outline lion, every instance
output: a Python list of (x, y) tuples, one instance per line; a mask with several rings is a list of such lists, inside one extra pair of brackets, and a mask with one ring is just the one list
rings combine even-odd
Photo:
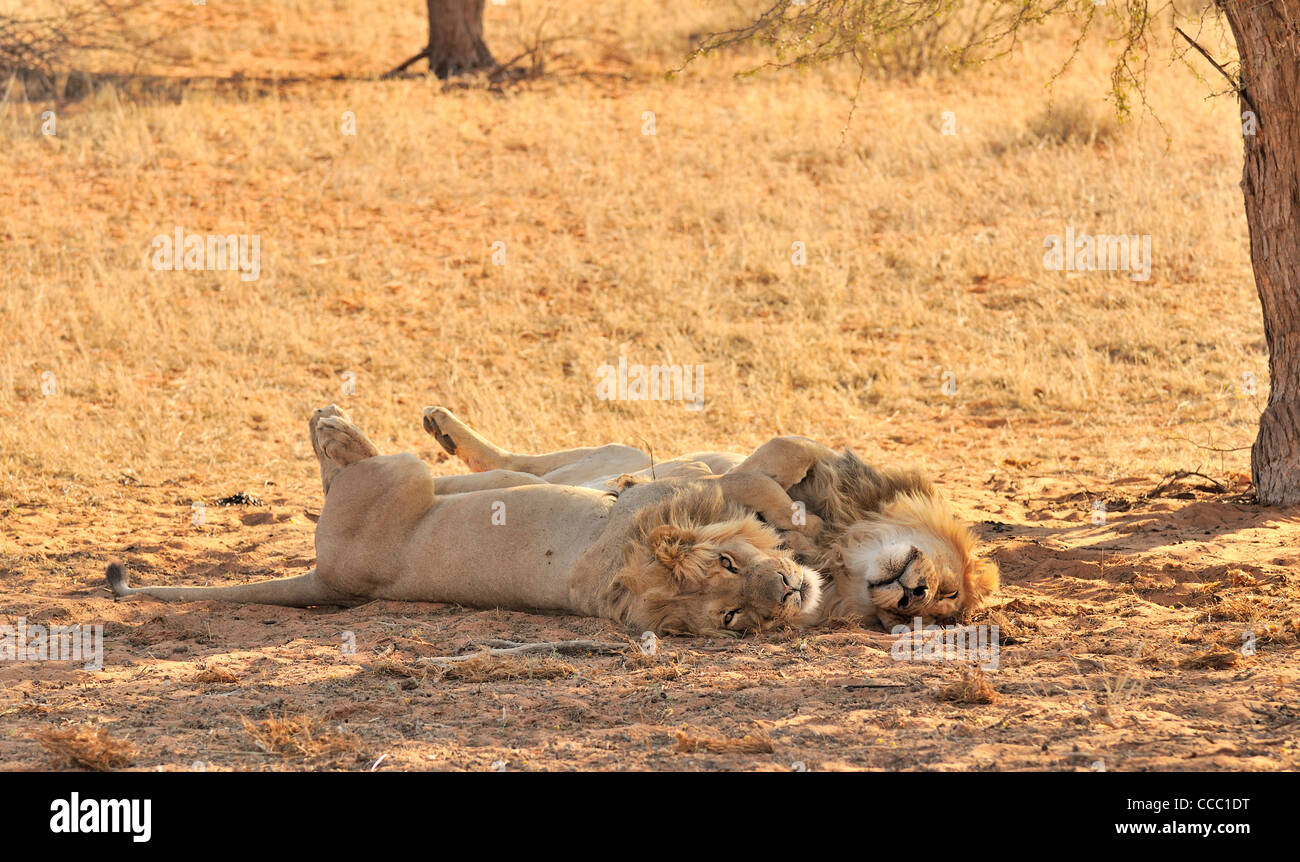
[[(425, 464), (409, 453), (385, 455), (334, 405), (314, 412), (308, 428), (320, 464), (325, 500), (316, 529), (316, 567), (304, 575), (229, 587), (131, 587), (120, 563), (108, 566), (107, 581), (115, 597), (142, 596), (178, 601), (219, 600), (292, 606), (349, 605), (376, 599), (456, 603), (469, 606), (559, 612), (608, 618), (638, 631), (693, 635), (740, 635), (776, 623), (802, 623), (820, 607), (821, 576), (797, 561), (776, 530), (725, 496), (728, 482), (694, 478), (635, 486), (617, 494), (490, 473), (434, 479)], [(744, 476), (734, 488), (774, 485), (766, 476)]]
[(723, 452), (693, 453), (658, 464), (637, 448), (616, 444), (535, 455), (514, 454), (494, 445), (443, 407), (426, 408), (424, 427), (448, 453), (457, 456), (474, 471), (504, 471), (528, 479), (595, 489), (658, 480), (739, 474), (768, 477), (785, 492), (779, 498), (767, 493), (759, 506), (744, 486), (726, 487), (728, 498), (764, 515), (786, 513), (782, 521), (817, 520), (811, 547), (791, 537), (800, 560), (828, 578), (813, 624), (847, 616), (888, 629), (919, 617), (926, 623), (956, 623), (966, 618), (999, 588), (998, 566), (979, 555), (976, 537), (958, 518), (928, 479), (915, 470), (874, 468), (850, 450), (836, 452), (806, 437), (776, 436), (748, 456)]

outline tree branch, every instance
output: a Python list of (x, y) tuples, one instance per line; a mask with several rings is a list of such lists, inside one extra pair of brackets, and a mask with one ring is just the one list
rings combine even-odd
[(1175, 26), (1175, 31), (1194, 48), (1227, 80), (1234, 91), (1250, 108), (1253, 113), (1258, 114), (1252, 101), (1243, 86), (1230, 74), (1200, 45), (1183, 31), (1181, 27)]
[(389, 79), (394, 77), (399, 74), (411, 65), (421, 59), (428, 58), (430, 54), (430, 48), (427, 46), (419, 52), (383, 75), (380, 79)]

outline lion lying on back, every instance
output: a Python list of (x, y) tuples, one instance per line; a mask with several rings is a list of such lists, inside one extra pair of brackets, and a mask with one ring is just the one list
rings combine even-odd
[(778, 532), (726, 497), (729, 490), (752, 499), (784, 495), (769, 477), (740, 473), (708, 479), (684, 479), (641, 485), (620, 495), (484, 473), (435, 480), (421, 461), (409, 454), (381, 456), (361, 431), (332, 406), (315, 412), (310, 424), (313, 447), (319, 459), (326, 498), (316, 529), (317, 566), (299, 577), (220, 587), (130, 587), (121, 564), (109, 565), (108, 582), (115, 595), (191, 601), (212, 599), (296, 606), (345, 605), (378, 599), (460, 603), (468, 606), (558, 611), (611, 618), (636, 630), (671, 634), (740, 634), (776, 622), (805, 623), (818, 608), (821, 576), (796, 562)]
[(761, 513), (765, 518), (786, 508), (814, 539), (808, 546), (799, 534), (789, 534), (802, 562), (829, 578), (813, 624), (835, 617), (853, 617), (890, 627), (920, 616), (927, 622), (955, 622), (977, 608), (999, 587), (997, 566), (977, 554), (976, 540), (970, 529), (960, 522), (927, 479), (915, 471), (874, 469), (850, 451), (838, 453), (804, 437), (776, 437), (747, 457), (730, 453), (696, 453), (651, 466), (651, 457), (637, 449), (616, 444), (535, 455), (517, 455), (495, 446), (442, 407), (425, 410), (425, 428), (450, 453), (456, 455), (475, 471), (490, 471), (502, 481), (540, 481), (599, 489), (620, 481), (740, 474), (766, 476), (786, 492), (782, 498), (751, 499), (744, 485), (728, 489), (728, 497)]

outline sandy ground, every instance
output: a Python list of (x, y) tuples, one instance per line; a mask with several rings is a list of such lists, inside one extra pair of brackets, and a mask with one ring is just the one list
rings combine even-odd
[[(1295, 513), (1263, 510), (1194, 476), (1149, 497), (1157, 481), (1141, 477), (1111, 483), (1104, 524), (1098, 524), (1079, 484), (1005, 475), (957, 497), (964, 514), (976, 518), (1003, 572), (1006, 587), (976, 623), (999, 625), (997, 667), (985, 673), (992, 695), (971, 694), (971, 662), (897, 660), (878, 635), (855, 629), (770, 633), (742, 640), (663, 638), (655, 656), (644, 655), (628, 632), (607, 621), (382, 601), (347, 610), (297, 610), (214, 603), (112, 602), (101, 585), (102, 562), (121, 553), (139, 582), (207, 584), (256, 579), (310, 568), (316, 496), (306, 484), (266, 497), (264, 506), (208, 506), (199, 525), (165, 486), (126, 485), (87, 521), (47, 511), (10, 508), (0, 521), (22, 551), (47, 560), (39, 570), (13, 572), (0, 593), (0, 615), (34, 625), (103, 622), (104, 671), (94, 672), (68, 662), (0, 664), (0, 767), (39, 770), (60, 764), (32, 735), (53, 726), (99, 726), (136, 749), (129, 765), (139, 769), (455, 769), (564, 770), (571, 769), (1280, 770), (1300, 766)], [(416, 659), (457, 653), (490, 638), (532, 641), (584, 639), (627, 644), (621, 653), (498, 659), (461, 674), (426, 670)], [(986, 501), (979, 512), (963, 496)]]

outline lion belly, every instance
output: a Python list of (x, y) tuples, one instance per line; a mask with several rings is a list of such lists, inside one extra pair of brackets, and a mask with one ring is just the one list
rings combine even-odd
[(461, 494), (439, 500), (414, 529), (399, 559), (400, 578), (376, 591), (376, 597), (418, 601), (453, 602), (471, 606), (571, 611), (567, 579), (575, 563), (603, 532), (612, 498), (588, 489), (546, 485), (537, 485)]

